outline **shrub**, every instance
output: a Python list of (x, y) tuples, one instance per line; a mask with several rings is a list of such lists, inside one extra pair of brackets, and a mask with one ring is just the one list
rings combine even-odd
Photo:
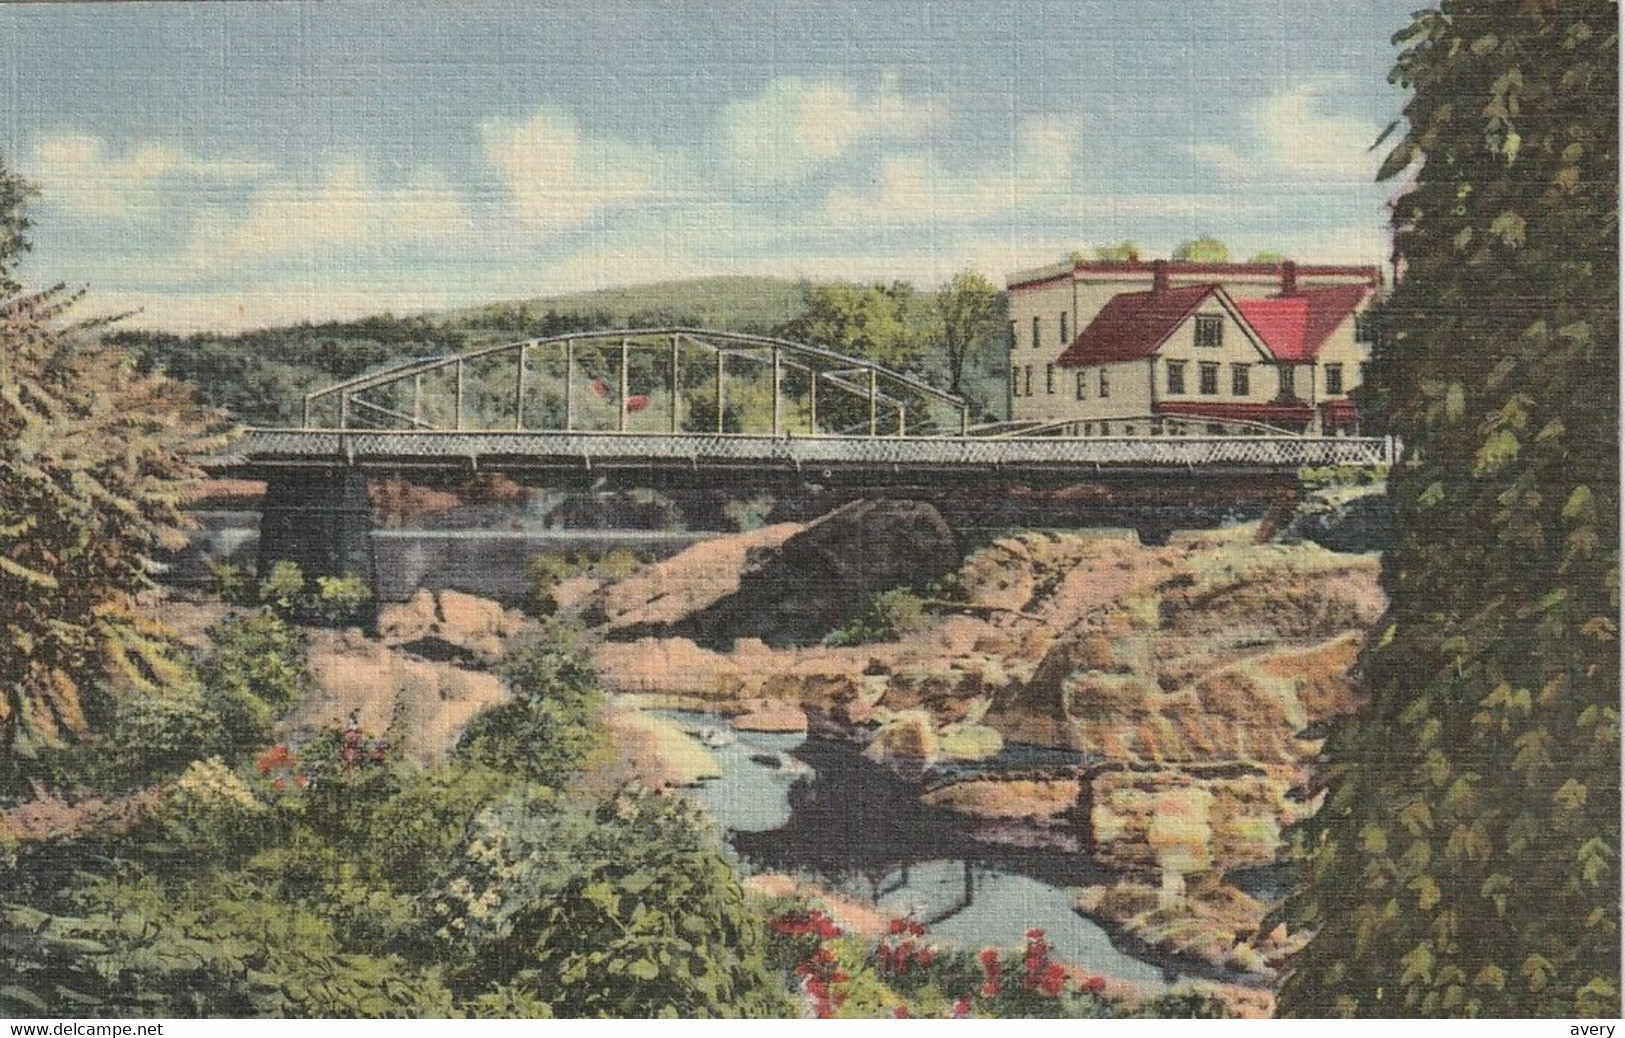
[(781, 1016), (791, 1010), (782, 983), (766, 969), (761, 921), (717, 845), (717, 834), (687, 802), (628, 788), (588, 813), (566, 807), (555, 794), (534, 789), (513, 793), (480, 815), (456, 868), (435, 899), (441, 934), (459, 959), (454, 985), (462, 992), (515, 991), (550, 1005), (554, 1015), (577, 1017), (654, 1017)]
[(358, 575), (347, 574), (339, 577), (318, 577), (316, 583), (317, 590), (308, 605), (308, 612), (312, 619), (327, 625), (355, 625), (365, 620), (367, 611), (373, 602), (373, 592), (368, 582)]
[(901, 636), (923, 630), (929, 623), (925, 600), (910, 588), (894, 588), (877, 595), (860, 615), (825, 638), (824, 643), (830, 646), (848, 646), (874, 642), (895, 640)]
[(305, 592), (306, 579), (301, 566), (295, 562), (285, 560), (275, 562), (270, 572), (259, 586), (259, 597), (261, 602), (284, 616), (291, 616), (298, 607)]
[(565, 631), (556, 627), (512, 651), (498, 669), (513, 691), (512, 699), (477, 716), (465, 731), (458, 748), (465, 756), (495, 770), (549, 786), (560, 786), (580, 770), (590, 755), (606, 743), (600, 717), (604, 699), (591, 668)]
[(244, 615), (229, 617), (209, 630), (215, 648), (201, 666), (207, 706), (220, 720), (226, 742), (222, 748), (233, 758), (264, 744), (274, 720), (305, 696), (312, 686), (299, 633), (284, 619), (267, 609)]

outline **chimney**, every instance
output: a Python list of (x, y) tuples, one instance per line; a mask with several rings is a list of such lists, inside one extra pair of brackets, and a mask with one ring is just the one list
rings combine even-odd
[(1157, 259), (1152, 262), (1152, 295), (1160, 295), (1167, 291), (1169, 286), (1168, 261), (1164, 259)]
[(1292, 296), (1297, 294), (1297, 264), (1290, 260), (1286, 260), (1281, 263), (1280, 272), (1281, 277), (1280, 284), (1280, 295), (1285, 296)]

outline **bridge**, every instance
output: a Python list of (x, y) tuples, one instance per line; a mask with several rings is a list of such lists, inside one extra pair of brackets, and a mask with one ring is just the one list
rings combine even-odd
[(549, 486), (573, 483), (752, 491), (786, 485), (880, 489), (1002, 485), (1155, 488), (1161, 499), (1275, 500), (1303, 467), (1385, 465), (1396, 459), (1392, 439), (1308, 436), (1230, 420), (1227, 435), (1211, 435), (1206, 420), (1162, 415), (1128, 419), (1148, 430), (1144, 436), (1080, 436), (1077, 421), (972, 424), (968, 401), (874, 362), (814, 345), (758, 335), (675, 327), (598, 331), (499, 344), (458, 353), (407, 360), (306, 394), (299, 427), (248, 429), (225, 454), (203, 461), (215, 473), (267, 481), (261, 557), (281, 544), (309, 559), (312, 539), (330, 544), (328, 569), (354, 556), (366, 538), (366, 478), (387, 475), (435, 479), (493, 471)]

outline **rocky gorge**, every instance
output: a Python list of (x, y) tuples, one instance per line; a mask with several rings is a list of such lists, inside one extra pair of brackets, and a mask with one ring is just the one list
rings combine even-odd
[[(1318, 807), (1310, 776), (1327, 723), (1360, 705), (1349, 671), (1383, 608), (1376, 555), (1333, 552), (1313, 543), (1257, 543), (1256, 525), (1174, 535), (1166, 546), (1144, 547), (1132, 534), (1112, 531), (1022, 531), (991, 539), (960, 559), (951, 533), (916, 502), (878, 502), (844, 510), (811, 524), (786, 523), (706, 542), (616, 581), (579, 581), (555, 591), (563, 610), (594, 630), (597, 663), (606, 686), (646, 703), (727, 715), (741, 728), (811, 731), (861, 745), (866, 756), (916, 783), (921, 801), (968, 818), (979, 840), (1085, 854), (1121, 878), (1075, 890), (1075, 907), (1148, 950), (1271, 980), (1295, 943), (1284, 931), (1262, 926), (1270, 901), (1250, 878), (1280, 862), (1285, 829)], [(819, 639), (872, 595), (912, 572), (926, 620), (896, 637), (855, 645), (822, 644)], [(1029, 749), (1071, 750), (1081, 763), (1031, 765), (1017, 751)]]

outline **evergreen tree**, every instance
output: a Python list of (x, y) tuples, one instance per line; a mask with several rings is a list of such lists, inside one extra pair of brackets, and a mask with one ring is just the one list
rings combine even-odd
[(1326, 802), (1304, 831), (1308, 887), (1288, 902), (1287, 923), (1314, 932), (1279, 995), (1283, 1015), (1618, 1016), (1620, 959), (1617, 387), (1618, 313), (1617, 5), (1605, 0), (1443, 0), (1394, 38), (1402, 50), (1391, 79), (1409, 90), (1405, 132), (1381, 171), (1412, 178), (1392, 217), (1402, 277), (1384, 311), (1389, 334), (1376, 350), (1373, 396), (1407, 449), (1388, 486), (1398, 514), (1398, 539), (1383, 560), (1391, 611), (1361, 664), (1371, 703), (1327, 742)]

